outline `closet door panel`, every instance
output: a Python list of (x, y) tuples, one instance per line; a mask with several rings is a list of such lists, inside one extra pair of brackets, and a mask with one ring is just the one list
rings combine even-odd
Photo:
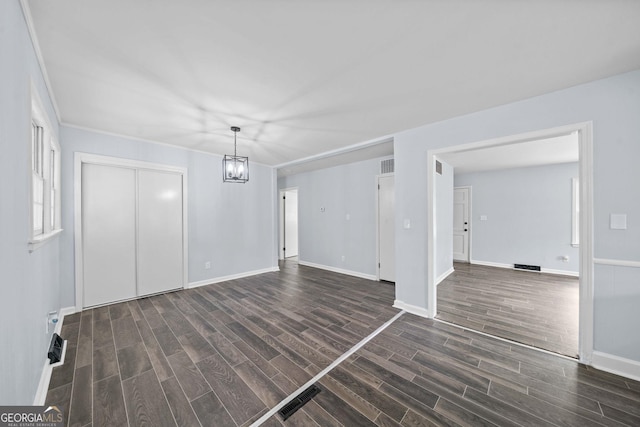
[(141, 296), (184, 287), (183, 242), (183, 209), (182, 176), (176, 173), (147, 170), (138, 170), (138, 295)]
[(90, 164), (82, 164), (82, 231), (83, 265), (83, 307), (90, 307), (136, 297), (136, 203), (135, 170), (119, 167)]

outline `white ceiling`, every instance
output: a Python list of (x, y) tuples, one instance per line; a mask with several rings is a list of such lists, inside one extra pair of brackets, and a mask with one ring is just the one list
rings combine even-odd
[(23, 0), (40, 48), (61, 123), (220, 154), (233, 151), (232, 124), (243, 128), (238, 135), (238, 153), (263, 164), (280, 165), (330, 152), (406, 129), (640, 68), (640, 1), (614, 0), (467, 1), (355, 0), (179, 0)]
[(459, 174), (495, 170), (536, 166), (575, 162), (579, 162), (579, 146), (578, 137), (576, 133), (568, 135), (492, 147), (463, 151), (438, 154), (438, 158), (453, 167), (455, 174)]

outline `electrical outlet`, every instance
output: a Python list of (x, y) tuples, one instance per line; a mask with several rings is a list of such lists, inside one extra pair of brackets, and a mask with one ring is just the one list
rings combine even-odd
[(211, 262), (206, 262), (205, 265), (205, 269), (210, 269), (211, 267)]
[(346, 257), (343, 255), (341, 258), (343, 262), (346, 260)]

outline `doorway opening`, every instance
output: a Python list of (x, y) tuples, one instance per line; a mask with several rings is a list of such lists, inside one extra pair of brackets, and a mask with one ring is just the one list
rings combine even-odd
[(280, 207), (280, 234), (279, 257), (282, 260), (297, 261), (299, 256), (298, 227), (298, 188), (284, 189), (279, 191)]
[[(429, 184), (428, 202), (430, 207), (429, 211), (428, 266), (429, 270), (428, 285), (428, 312), (430, 317), (436, 317), (438, 313), (438, 298), (437, 283), (446, 279), (447, 274), (443, 275), (442, 258), (449, 258), (452, 272), (456, 269), (464, 275), (464, 266), (474, 267), (473, 258), (483, 258), (469, 247), (471, 264), (456, 263), (454, 269), (453, 245), (454, 233), (449, 236), (449, 243), (443, 238), (444, 234), (438, 224), (443, 217), (442, 206), (438, 207), (438, 194), (442, 192), (436, 185), (436, 161), (455, 164), (456, 158), (474, 152), (476, 162), (480, 158), (477, 154), (482, 150), (491, 157), (498, 152), (511, 153), (521, 159), (531, 157), (523, 154), (523, 148), (536, 141), (545, 140), (556, 142), (564, 137), (574, 136), (577, 146), (577, 165), (576, 172), (579, 183), (579, 195), (575, 217), (578, 221), (577, 225), (571, 224), (578, 232), (580, 242), (577, 251), (577, 268), (578, 284), (577, 307), (578, 313), (577, 352), (580, 362), (589, 363), (593, 349), (593, 309), (592, 256), (592, 199), (591, 192), (592, 158), (591, 123), (583, 123), (491, 140), (428, 151), (428, 176), (432, 177)], [(485, 262), (480, 267), (496, 272), (523, 274), (530, 278), (542, 274), (517, 271), (513, 271), (513, 265)], [(474, 210), (469, 225), (473, 226), (474, 220), (479, 225), (490, 219), (484, 212)], [(518, 323), (515, 316), (505, 313), (502, 320), (508, 325)], [(570, 227), (566, 237), (569, 247), (573, 242)], [(567, 217), (572, 217), (570, 195), (567, 210)], [(571, 195), (571, 179), (567, 184), (567, 193)], [(509, 194), (503, 194), (501, 199), (509, 201)], [(499, 336), (491, 331), (479, 330), (481, 332)], [(508, 336), (502, 337), (514, 341), (523, 342)], [(557, 260), (563, 261), (563, 254), (558, 254)], [(449, 218), (455, 216), (451, 206)], [(468, 325), (462, 325), (470, 329), (479, 329)], [(545, 155), (544, 150), (539, 150), (538, 154)], [(531, 227), (524, 222), (521, 227)], [(562, 352), (553, 348), (549, 351)], [(453, 192), (453, 178), (450, 191)], [(552, 147), (560, 149), (560, 144)], [(474, 187), (474, 199), (477, 191)], [(475, 238), (469, 235), (471, 242)], [(531, 242), (530, 246), (534, 246), (536, 242)], [(492, 238), (497, 239), (495, 233)]]
[(377, 275), (379, 280), (395, 283), (395, 194), (394, 173), (390, 173), (377, 176), (377, 238), (378, 254)]

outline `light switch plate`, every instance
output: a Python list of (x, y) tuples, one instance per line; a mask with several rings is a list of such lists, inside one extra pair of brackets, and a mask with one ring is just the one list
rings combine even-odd
[(610, 228), (613, 229), (622, 230), (627, 229), (627, 215), (625, 214), (611, 214), (610, 217)]
[(481, 215), (480, 218), (481, 221), (486, 221), (488, 219), (487, 216), (488, 215)]
[(410, 219), (404, 219), (403, 225), (404, 229), (409, 229), (411, 228), (411, 224)]

